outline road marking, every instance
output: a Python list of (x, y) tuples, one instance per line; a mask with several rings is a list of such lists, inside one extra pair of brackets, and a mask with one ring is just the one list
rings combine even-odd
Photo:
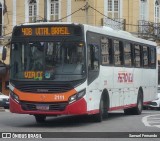
[(150, 127), (155, 127), (160, 128), (160, 114), (157, 114), (153, 115), (149, 115), (142, 118), (142, 122), (143, 122), (145, 126)]

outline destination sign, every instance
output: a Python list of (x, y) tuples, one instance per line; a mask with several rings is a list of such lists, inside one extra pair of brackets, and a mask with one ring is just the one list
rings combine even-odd
[(21, 32), (23, 36), (34, 36), (32, 35), (39, 36), (46, 36), (61, 35), (70, 35), (71, 33), (71, 32), (68, 27), (23, 27), (22, 29), (21, 27)]
[(16, 37), (24, 37), (41, 36), (81, 36), (83, 32), (82, 33), (82, 29), (81, 26), (73, 25), (24, 25), (20, 26), (15, 26), (15, 28), (13, 30), (13, 38)]

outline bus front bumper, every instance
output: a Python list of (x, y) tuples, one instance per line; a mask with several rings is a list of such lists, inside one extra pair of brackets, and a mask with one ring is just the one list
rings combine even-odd
[[(87, 114), (87, 104), (84, 98), (82, 98), (70, 104), (67, 104), (65, 108), (63, 109), (65, 110), (36, 110), (38, 109), (32, 110), (34, 109), (30, 110), (24, 110), (24, 108), (22, 108), (22, 104), (20, 103), (18, 103), (10, 97), (10, 110), (12, 113), (27, 114), (35, 115), (36, 114), (54, 115), (80, 115)], [(35, 102), (34, 104), (36, 104)]]

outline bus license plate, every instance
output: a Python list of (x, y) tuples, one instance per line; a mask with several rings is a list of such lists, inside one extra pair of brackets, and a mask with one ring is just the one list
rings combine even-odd
[(49, 105), (36, 105), (36, 109), (39, 110), (45, 110), (43, 111), (48, 110), (49, 110)]

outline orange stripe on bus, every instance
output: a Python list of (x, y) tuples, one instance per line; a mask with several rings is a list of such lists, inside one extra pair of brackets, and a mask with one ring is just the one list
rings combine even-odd
[(74, 89), (71, 90), (67, 92), (61, 93), (53, 93), (47, 94), (49, 93), (44, 93), (38, 94), (40, 93), (34, 93), (22, 92), (15, 88), (14, 87), (14, 91), (13, 92), (17, 95), (19, 96), (19, 100), (21, 101), (36, 102), (61, 102), (68, 101), (69, 97), (77, 93), (78, 92)]

